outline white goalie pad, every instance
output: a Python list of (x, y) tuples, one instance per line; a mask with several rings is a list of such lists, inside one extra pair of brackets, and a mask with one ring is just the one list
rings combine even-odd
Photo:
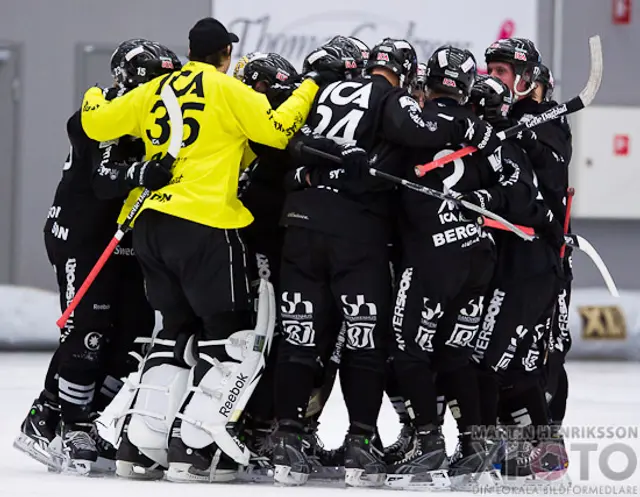
[(188, 386), (189, 370), (174, 365), (162, 364), (151, 368), (145, 372), (137, 389), (137, 396), (133, 408), (126, 412), (131, 415), (128, 428), (128, 436), (131, 443), (137, 447), (139, 451), (156, 462), (166, 467), (168, 466), (167, 456), (169, 433), (177, 411), (184, 400)]
[(221, 450), (240, 464), (248, 465), (250, 452), (242, 442), (227, 430), (227, 424), (237, 421), (261, 377), (266, 361), (265, 355), (271, 348), (276, 317), (275, 296), (273, 286), (265, 280), (260, 281), (256, 329), (235, 332), (227, 339), (206, 343), (210, 345), (224, 345), (228, 355), (239, 362), (221, 362), (201, 355), (201, 359), (208, 360), (213, 366), (205, 375), (197, 386), (190, 389), (193, 395), (182, 414), (176, 415), (183, 420), (181, 428), (181, 438), (188, 447), (201, 448), (215, 442)]
[(95, 422), (98, 432), (103, 439), (109, 442), (116, 448), (119, 443), (119, 438), (124, 424), (126, 413), (132, 406), (138, 387), (140, 380), (140, 370), (130, 374), (119, 391)]

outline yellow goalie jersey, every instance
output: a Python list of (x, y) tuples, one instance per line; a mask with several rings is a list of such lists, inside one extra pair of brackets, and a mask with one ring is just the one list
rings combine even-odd
[[(82, 125), (88, 136), (96, 141), (106, 141), (129, 135), (142, 138), (145, 144), (146, 159), (159, 159), (167, 152), (171, 130), (171, 124), (159, 93), (165, 84), (171, 84), (180, 104), (183, 117), (183, 141), (181, 150), (172, 168), (173, 177), (170, 184), (154, 192), (139, 210), (152, 209), (205, 225), (223, 229), (243, 228), (253, 221), (252, 215), (236, 197), (242, 157), (249, 140), (284, 150), (289, 140), (305, 121), (318, 88), (312, 80), (306, 80), (278, 110), (272, 109), (266, 97), (233, 78), (218, 71), (212, 65), (191, 61), (179, 71), (155, 79), (112, 101), (106, 101), (100, 89), (91, 87), (85, 94), (82, 109)], [(142, 188), (135, 188), (129, 196), (120, 217), (122, 221), (141, 192)]]

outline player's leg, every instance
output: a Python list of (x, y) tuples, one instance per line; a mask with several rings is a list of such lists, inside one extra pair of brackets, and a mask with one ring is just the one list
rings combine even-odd
[(359, 244), (337, 238), (331, 238), (331, 287), (336, 303), (341, 309), (345, 326), (344, 345), (340, 362), (340, 377), (343, 394), (349, 416), (350, 424), (345, 444), (345, 467), (347, 484), (357, 486), (374, 486), (383, 484), (387, 468), (381, 459), (380, 442), (375, 442), (377, 430), (376, 426), (384, 389), (384, 375), (389, 343), (389, 321), (391, 293), (391, 276), (389, 270), (388, 249), (386, 244)]
[(283, 336), (278, 348), (275, 381), (275, 411), (278, 427), (274, 437), (274, 449), (273, 462), (276, 467), (275, 481), (285, 484), (304, 484), (311, 473), (311, 464), (302, 449), (306, 412), (316, 376), (321, 366), (322, 353), (335, 341), (339, 328), (330, 331), (327, 322), (330, 317), (333, 304), (330, 294), (326, 240), (322, 234), (300, 228), (289, 228), (286, 233), (281, 268), (281, 287), (280, 314), (282, 321)]
[(494, 266), (494, 253), (491, 247), (480, 247), (461, 256), (458, 271), (468, 266), (468, 276), (462, 289), (445, 308), (434, 338), (433, 367), (438, 377), (438, 385), (458, 426), (459, 438), (458, 447), (450, 462), (449, 473), (453, 487), (462, 488), (467, 486), (471, 477), (475, 482), (481, 478), (485, 480), (482, 484), (491, 483), (491, 476), (486, 473), (492, 468), (491, 460), (487, 455), (487, 444), (486, 435), (479, 430), (481, 423), (480, 396), (477, 371), (470, 361), (473, 348), (473, 340), (479, 331), (484, 305), (484, 295), (492, 277)]
[(154, 211), (144, 211), (137, 220), (133, 236), (133, 245), (144, 275), (147, 297), (151, 306), (162, 313), (162, 326), (144, 360), (140, 374), (139, 386), (136, 390), (131, 413), (126, 419), (117, 456), (117, 474), (122, 477), (154, 479), (163, 476), (162, 469), (168, 467), (168, 441), (175, 415), (186, 392), (190, 368), (196, 361), (197, 352), (194, 338), (202, 328), (201, 320), (195, 315), (185, 296), (179, 278), (167, 266), (164, 250), (175, 250), (174, 257), (179, 255), (174, 244), (164, 236), (161, 228), (166, 228), (163, 223), (166, 217)]

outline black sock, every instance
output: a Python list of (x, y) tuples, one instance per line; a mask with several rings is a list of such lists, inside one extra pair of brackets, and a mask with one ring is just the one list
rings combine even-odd
[(279, 362), (276, 367), (275, 378), (275, 397), (274, 406), (275, 416), (278, 421), (287, 420), (294, 420), (299, 422), (303, 422), (306, 412), (309, 399), (313, 385), (315, 371), (310, 365), (289, 361), (283, 362)]
[(550, 417), (554, 424), (561, 425), (566, 413), (568, 393), (568, 378), (563, 364), (561, 371), (559, 373), (557, 387), (554, 395), (549, 404), (549, 409)]
[(481, 418), (481, 424), (485, 426), (494, 426), (497, 424), (500, 393), (499, 384), (499, 379), (497, 375), (491, 372), (482, 370), (477, 370), (477, 376), (479, 391), (480, 410)]
[(526, 428), (527, 438), (536, 439), (549, 437), (549, 425), (548, 410), (542, 386), (537, 381), (527, 387), (520, 387), (517, 385), (501, 392), (501, 404), (500, 411), (506, 411), (511, 418), (510, 421), (519, 426)]
[(442, 390), (446, 398), (451, 411), (457, 423), (459, 432), (464, 433), (469, 432), (473, 427), (481, 424), (480, 400), (476, 368), (469, 364), (461, 368), (451, 371), (438, 373), (438, 383), (442, 386)]
[(347, 368), (340, 369), (340, 379), (343, 395), (348, 412), (351, 424), (370, 427), (372, 431), (367, 434), (371, 434), (375, 429), (382, 400), (384, 381), (384, 371), (375, 371), (358, 368)]
[(399, 385), (401, 385), (402, 395), (408, 403), (407, 410), (413, 422), (416, 427), (425, 426), (438, 426), (437, 398), (433, 372), (427, 362), (408, 362), (403, 364), (396, 362), (395, 369)]

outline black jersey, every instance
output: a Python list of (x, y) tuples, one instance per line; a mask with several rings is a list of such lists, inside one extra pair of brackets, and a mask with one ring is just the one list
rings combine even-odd
[[(518, 174), (516, 161), (511, 160), (508, 150), (501, 161), (499, 154), (488, 158), (478, 153), (474, 153), (453, 161), (427, 173), (420, 179), (413, 172), (413, 165), (427, 163), (447, 155), (463, 147), (457, 144), (446, 147), (426, 147), (414, 152), (406, 172), (407, 176), (415, 182), (436, 190), (452, 193), (462, 193), (502, 186), (491, 190), (493, 204), (495, 210), (503, 210), (508, 199), (503, 189), (513, 187)], [(453, 202), (444, 201), (404, 188), (401, 192), (402, 211), (401, 218), (401, 229), (403, 238), (413, 238), (430, 239), (424, 249), (437, 249), (442, 247), (460, 249), (466, 249), (475, 245), (486, 238), (486, 233), (481, 230), (474, 215), (464, 212)], [(436, 111), (441, 117), (451, 120), (462, 120), (475, 117), (470, 109), (459, 105), (452, 99), (439, 99), (425, 103), (424, 113), (432, 114)], [(512, 170), (508, 171), (505, 164)]]
[[(425, 117), (416, 101), (409, 96), (405, 90), (393, 87), (383, 76), (376, 75), (348, 81), (335, 82), (321, 89), (317, 95), (307, 120), (308, 126), (316, 133), (339, 143), (359, 146), (368, 152), (373, 167), (395, 175), (400, 174), (406, 161), (406, 147), (438, 146), (450, 142), (458, 142), (465, 129), (459, 121), (442, 119), (436, 112)], [(300, 226), (363, 242), (388, 240), (390, 229), (390, 192), (395, 188), (391, 183), (371, 176), (350, 180), (346, 172), (330, 162), (326, 171), (326, 182), (288, 194), (281, 223), (290, 226)]]
[(126, 164), (142, 158), (144, 154), (144, 148), (140, 140), (133, 140), (127, 137), (108, 142), (99, 143), (89, 138), (85, 133), (81, 125), (80, 110), (67, 121), (67, 132), (70, 140), (71, 148), (63, 169), (62, 177), (58, 185), (43, 231), (58, 239), (71, 249), (81, 248), (87, 245), (107, 245), (117, 228), (116, 221), (124, 200), (130, 189), (125, 180)]
[(286, 150), (281, 150), (251, 142), (250, 147), (257, 157), (250, 165), (243, 175), (241, 184), (239, 188), (239, 196), (245, 206), (254, 215), (254, 220), (250, 227), (255, 233), (271, 233), (278, 228), (280, 218), (286, 197), (285, 185), (285, 175), (292, 167), (292, 158)]
[[(540, 190), (551, 210), (560, 223), (564, 223), (566, 207), (566, 198), (569, 181), (568, 169), (572, 154), (572, 134), (567, 120), (564, 116), (560, 118), (533, 128), (537, 138), (533, 147), (527, 147), (527, 152), (530, 158), (539, 183)], [(511, 117), (519, 121), (542, 113), (556, 106), (556, 101), (539, 103), (529, 98), (517, 101), (512, 108)]]
[[(515, 165), (518, 171), (517, 176), (512, 178), (515, 182), (507, 188), (503, 188), (504, 200), (501, 206), (496, 212), (515, 224), (532, 227), (536, 230), (553, 221), (553, 215), (540, 190), (537, 177), (527, 153), (513, 140), (505, 140), (502, 147), (502, 160), (505, 166)], [(560, 263), (559, 252), (544, 239), (525, 241), (509, 231), (493, 230), (493, 234), (497, 247), (496, 277), (501, 280), (523, 279), (559, 271)]]

